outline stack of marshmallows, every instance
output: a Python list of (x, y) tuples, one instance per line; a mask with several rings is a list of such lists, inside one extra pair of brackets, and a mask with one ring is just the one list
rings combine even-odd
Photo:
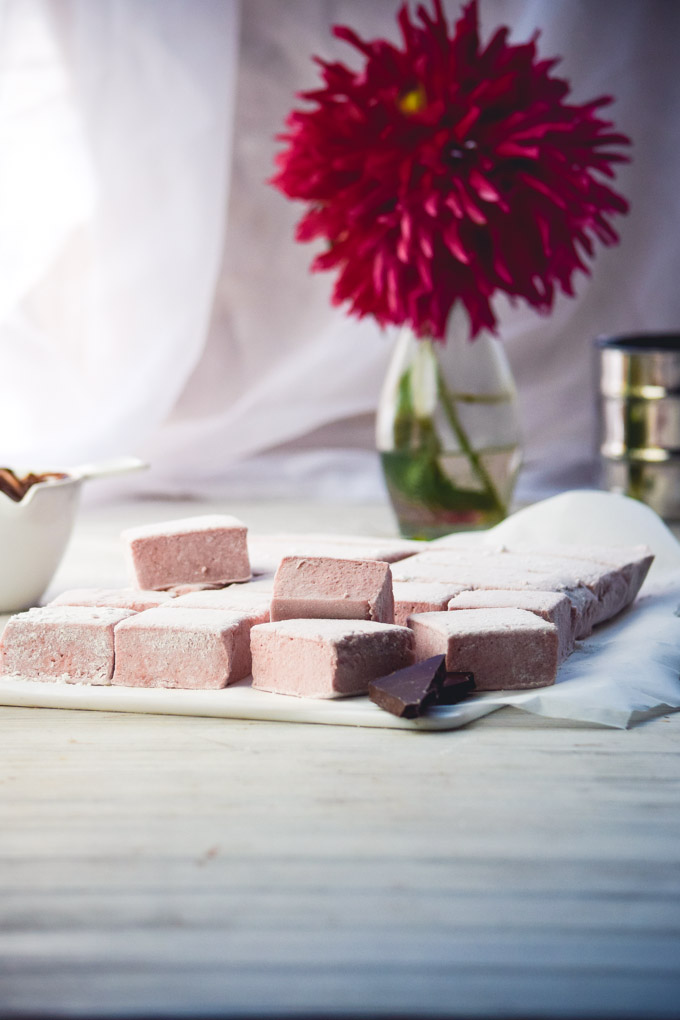
[(122, 536), (134, 587), (68, 590), (46, 606), (17, 614), (8, 621), (0, 646), (0, 673), (33, 680), (104, 685), (179, 688), (225, 688), (251, 676), (253, 688), (301, 697), (327, 698), (363, 694), (374, 679), (434, 656), (445, 656), (445, 670), (473, 672), (477, 690), (533, 688), (553, 684), (560, 664), (579, 641), (634, 601), (654, 557), (646, 547), (493, 548), (446, 538), (424, 545), (406, 540), (331, 536), (270, 536), (248, 540), (247, 527), (233, 516), (207, 515), (128, 530)]

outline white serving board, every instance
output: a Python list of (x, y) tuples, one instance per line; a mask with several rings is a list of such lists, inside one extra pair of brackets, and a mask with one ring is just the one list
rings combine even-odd
[(181, 690), (102, 687), (2, 678), (0, 682), (0, 704), (27, 707), (57, 708), (212, 717), (235, 719), (396, 728), (418, 730), (445, 730), (457, 728), (498, 708), (499, 704), (486, 704), (483, 697), (442, 710), (417, 720), (403, 720), (382, 710), (366, 697), (338, 699), (303, 699), (253, 690), (246, 681), (221, 690)]

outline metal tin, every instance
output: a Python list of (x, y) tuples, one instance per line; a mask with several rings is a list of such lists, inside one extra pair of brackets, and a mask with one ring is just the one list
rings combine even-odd
[(645, 333), (600, 338), (596, 341), (599, 357), (600, 447), (605, 488), (641, 499), (668, 520), (680, 520), (680, 333)]

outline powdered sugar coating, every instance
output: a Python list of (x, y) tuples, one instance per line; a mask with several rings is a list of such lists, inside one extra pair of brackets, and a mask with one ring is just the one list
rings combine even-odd
[[(381, 632), (390, 633), (394, 630), (395, 625), (371, 621), (357, 620), (314, 618), (296, 618), (283, 621), (272, 622), (266, 626), (273, 630), (292, 636), (313, 640), (321, 640), (336, 641), (348, 636), (371, 635)], [(402, 631), (407, 628), (395, 628)]]
[(143, 538), (163, 536), (168, 537), (179, 535), (189, 535), (199, 532), (216, 531), (223, 528), (230, 529), (246, 529), (246, 525), (235, 516), (223, 514), (207, 514), (161, 522), (151, 523), (137, 526), (124, 530), (120, 535), (126, 541), (133, 541), (139, 538)]
[(559, 660), (558, 634), (556, 627), (529, 611), (520, 609), (491, 608), (487, 609), (463, 609), (453, 612), (417, 614), (410, 617), (410, 625), (414, 632), (416, 661), (420, 661), (438, 654), (445, 654), (447, 671), (471, 671), (474, 675), (476, 688), (480, 690), (521, 689), (545, 686), (554, 683)]
[(526, 610), (535, 614), (555, 626), (558, 632), (560, 661), (566, 658), (573, 649), (574, 637), (572, 623), (572, 604), (566, 595), (560, 593), (529, 590), (476, 590), (458, 594), (448, 602), (448, 609), (458, 611), (465, 609), (511, 608)]
[(131, 588), (112, 589), (102, 588), (81, 588), (67, 590), (51, 601), (48, 605), (82, 606), (124, 608), (139, 612), (166, 604), (172, 601), (173, 597), (171, 593), (160, 591), (148, 591)]
[(355, 560), (375, 560), (392, 563), (414, 554), (421, 549), (421, 543), (412, 540), (397, 538), (378, 538), (367, 536), (328, 534), (285, 534), (251, 535), (248, 540), (250, 558), (255, 574), (267, 570), (275, 571), (284, 558), (293, 556), (310, 557), (324, 557)]
[(271, 617), (272, 621), (308, 617), (339, 619), (362, 619), (390, 623), (394, 622), (394, 608), (390, 567), (387, 563), (377, 561), (338, 559), (323, 557), (286, 557), (282, 561), (276, 574), (271, 605)]
[(450, 600), (462, 591), (466, 590), (463, 585), (420, 581), (393, 581), (394, 610), (394, 623), (403, 626), (408, 626), (408, 618), (411, 614), (435, 611), (444, 611), (448, 607)]
[(253, 686), (259, 689), (300, 697), (329, 698), (365, 693), (371, 680), (413, 663), (413, 637), (409, 629), (370, 621), (322, 619), (293, 619), (254, 627), (251, 634)]
[(394, 581), (434, 582), (459, 585), (463, 590), (484, 589), (523, 589), (560, 590), (573, 584), (573, 571), (563, 574), (557, 568), (540, 573), (527, 571), (523, 566), (511, 561), (501, 561), (499, 556), (493, 561), (489, 558), (419, 554), (394, 565), (392, 569)]
[(458, 583), (469, 589), (522, 589), (564, 592), (574, 592), (580, 588), (586, 588), (595, 596), (596, 604), (589, 600), (588, 610), (589, 620), (581, 626), (581, 630), (611, 618), (628, 605), (635, 592), (635, 582), (639, 580), (641, 570), (631, 568), (632, 572), (593, 560), (562, 556), (544, 551), (527, 550), (515, 552), (482, 546), (478, 548), (466, 547), (459, 549), (441, 547), (412, 557), (395, 566), (393, 573), (396, 579), (431, 580)]
[[(626, 604), (632, 602), (637, 595), (645, 579), (654, 559), (654, 555), (649, 547), (640, 545), (630, 547), (618, 546), (569, 545), (561, 544), (548, 547), (538, 547), (533, 550), (547, 556), (559, 557), (563, 559), (576, 559), (582, 562), (589, 561), (616, 568), (627, 583)], [(511, 545), (508, 550), (520, 554), (527, 551), (526, 547), (521, 545)]]
[(130, 610), (104, 607), (58, 606), (32, 609), (10, 618), (5, 628), (0, 645), (0, 673), (45, 681), (105, 685), (111, 682), (114, 666), (114, 630), (118, 624), (137, 615)]
[(259, 588), (251, 583), (240, 585), (231, 585), (224, 588), (200, 591), (178, 597), (172, 601), (172, 608), (214, 609), (218, 610), (247, 612), (253, 615), (255, 624), (269, 622), (272, 595), (265, 590)]
[(129, 686), (185, 688), (222, 688), (247, 676), (250, 671), (250, 633), (255, 617), (247, 612), (229, 612), (225, 610), (165, 607), (138, 614), (120, 624), (115, 633), (115, 667), (112, 681), (114, 685)]
[(222, 585), (235, 581), (247, 581), (251, 575), (247, 546), (247, 528), (237, 519), (227, 515), (205, 515), (126, 530), (122, 535), (128, 559), (137, 585), (143, 589), (167, 589), (186, 584)]

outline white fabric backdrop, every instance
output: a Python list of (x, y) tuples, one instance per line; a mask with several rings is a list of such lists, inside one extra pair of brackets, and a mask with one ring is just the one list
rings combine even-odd
[[(267, 186), (278, 132), (298, 90), (317, 83), (312, 53), (352, 60), (350, 48), (329, 36), (332, 22), (350, 23), (363, 34), (397, 37), (395, 0), (145, 0), (0, 0), (0, 461), (12, 465), (63, 464), (134, 452), (151, 460), (152, 470), (127, 485), (148, 490), (236, 495), (309, 492), (351, 498), (372, 497), (383, 492), (370, 423), (393, 339), (329, 307), (330, 278), (307, 273), (313, 250), (293, 243), (292, 232), (301, 209)], [(680, 5), (662, 0), (480, 0), (483, 36), (503, 21), (513, 26), (513, 40), (524, 41), (540, 26), (542, 56), (564, 55), (560, 71), (571, 80), (577, 102), (607, 91), (618, 97), (611, 114), (634, 139), (633, 164), (620, 173), (618, 185), (633, 203), (632, 215), (618, 222), (623, 245), (599, 252), (591, 280), (582, 279), (577, 300), (562, 300), (547, 320), (523, 309), (503, 309), (503, 335), (520, 390), (526, 440), (526, 463), (519, 498), (537, 497), (594, 480), (595, 414), (592, 338), (601, 332), (680, 328), (676, 249), (680, 228), (680, 84), (675, 55), (680, 29)], [(448, 0), (447, 11), (455, 17), (459, 2)]]

